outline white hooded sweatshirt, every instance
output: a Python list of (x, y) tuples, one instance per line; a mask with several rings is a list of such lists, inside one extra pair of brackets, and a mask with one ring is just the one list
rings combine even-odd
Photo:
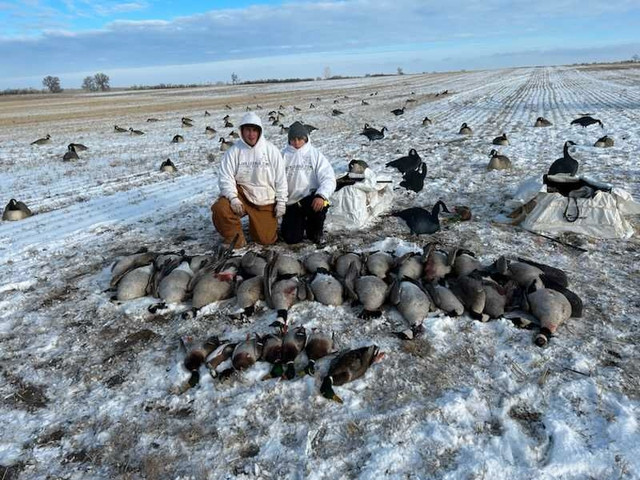
[(325, 156), (310, 144), (310, 139), (299, 150), (289, 144), (283, 151), (288, 187), (288, 204), (293, 204), (308, 196), (313, 192), (327, 201), (336, 189), (336, 180), (334, 170)]
[(245, 125), (255, 125), (261, 128), (261, 134), (255, 146), (251, 147), (241, 138), (226, 152), (221, 161), (219, 172), (219, 184), (220, 194), (230, 200), (238, 197), (238, 186), (240, 186), (248, 201), (255, 205), (267, 205), (287, 201), (287, 181), (285, 173), (284, 162), (280, 152), (273, 144), (264, 138), (264, 132), (260, 118), (254, 112), (248, 112), (243, 117), (240, 123), (240, 129)]

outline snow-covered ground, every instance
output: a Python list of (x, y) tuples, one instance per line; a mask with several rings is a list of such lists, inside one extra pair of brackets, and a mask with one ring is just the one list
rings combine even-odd
[[(280, 478), (615, 479), (640, 478), (640, 329), (640, 244), (636, 236), (623, 242), (567, 237), (587, 253), (492, 221), (516, 186), (528, 177), (541, 177), (567, 140), (575, 140), (582, 172), (627, 190), (640, 199), (640, 69), (529, 68), (493, 71), (383, 77), (288, 84), (135, 92), (119, 95), (72, 95), (0, 98), (0, 203), (21, 199), (36, 213), (32, 218), (0, 224), (0, 479), (179, 478)], [(220, 241), (210, 222), (209, 206), (217, 195), (218, 136), (210, 139), (203, 131), (207, 124), (226, 134), (221, 117), (228, 113), (236, 123), (247, 108), (257, 106), (266, 125), (268, 111), (285, 105), (286, 125), (298, 118), (319, 128), (311, 137), (341, 173), (351, 159), (361, 159), (399, 184), (400, 176), (383, 165), (415, 148), (428, 166), (426, 186), (419, 194), (396, 189), (395, 206), (469, 205), (474, 216), (471, 222), (450, 223), (433, 237), (412, 237), (403, 221), (390, 216), (364, 232), (329, 234), (327, 249), (419, 251), (428, 240), (468, 248), (488, 263), (500, 255), (522, 255), (564, 269), (585, 304), (585, 317), (568, 321), (544, 350), (533, 345), (531, 331), (517, 329), (505, 318), (487, 323), (435, 313), (425, 321), (426, 335), (407, 343), (392, 335), (403, 322), (391, 306), (379, 320), (360, 320), (351, 306), (331, 307), (305, 301), (291, 308), (290, 322), (335, 332), (340, 349), (376, 344), (387, 354), (360, 379), (337, 389), (345, 404), (330, 402), (318, 394), (319, 378), (261, 381), (269, 367), (264, 363), (221, 382), (204, 376), (199, 386), (179, 395), (170, 392), (186, 378), (178, 339), (185, 334), (203, 340), (213, 334), (238, 341), (249, 332), (267, 333), (276, 313), (263, 309), (249, 324), (226, 317), (229, 302), (211, 305), (193, 320), (182, 320), (180, 313), (188, 304), (157, 316), (147, 312), (151, 297), (119, 304), (109, 301), (110, 264), (119, 256), (141, 248), (206, 253)], [(513, 170), (486, 172), (491, 140), (506, 131), (512, 145), (498, 148), (512, 159)], [(568, 123), (584, 112), (602, 119), (605, 129), (573, 127)], [(371, 143), (359, 135), (365, 122), (389, 130), (385, 139)], [(69, 142), (88, 145), (79, 162), (61, 162)], [(267, 125), (265, 135), (279, 147), (287, 140), (278, 128)], [(606, 133), (616, 139), (614, 148), (595, 149), (592, 143)], [(157, 168), (166, 157), (178, 164), (178, 174), (160, 173)], [(114, 133), (113, 125), (143, 129), (145, 136)], [(551, 128), (532, 128), (538, 115), (553, 121)], [(464, 121), (475, 131), (468, 139), (456, 134)], [(33, 146), (29, 143), (49, 133), (53, 139), (49, 145)], [(194, 128), (180, 128), (183, 115), (194, 119)], [(390, 114), (412, 98), (403, 117)], [(300, 257), (314, 249), (307, 244), (293, 250)], [(184, 144), (169, 143), (177, 132), (185, 137)], [(426, 115), (434, 125), (422, 127)], [(334, 107), (345, 115), (331, 116)]]

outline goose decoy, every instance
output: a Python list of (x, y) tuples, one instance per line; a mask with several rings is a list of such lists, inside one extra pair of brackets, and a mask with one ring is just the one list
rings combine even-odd
[(294, 111), (298, 112), (302, 110), (298, 107), (297, 106), (293, 106), (293, 111)]
[(184, 142), (184, 137), (181, 135), (177, 134), (172, 138), (171, 143), (180, 143)]
[(551, 122), (543, 117), (538, 117), (535, 122), (534, 125), (534, 127), (546, 127), (554, 125)]
[(363, 174), (368, 167), (369, 169), (367, 162), (363, 160), (351, 160), (348, 165), (349, 171), (349, 173), (359, 174)]
[(193, 120), (190, 119), (185, 117), (182, 117), (181, 120), (182, 127), (193, 127)]
[(234, 126), (234, 124), (228, 120), (225, 120), (224, 127), (225, 128), (233, 128)]
[(388, 130), (385, 126), (381, 128), (383, 129), (379, 130), (369, 126), (369, 124), (365, 124), (363, 131), (361, 134), (367, 137), (371, 141), (379, 140), (384, 138), (384, 132)]
[(205, 117), (209, 117), (211, 114), (206, 110), (205, 109), (204, 116)]
[(152, 118), (147, 118), (146, 121), (147, 123), (151, 123), (158, 122), (159, 120), (159, 119), (151, 117)]
[(285, 134), (288, 133), (289, 129), (289, 127), (285, 127), (284, 125), (280, 124), (281, 131), (280, 132), (281, 134)]
[(444, 212), (450, 213), (444, 202), (439, 201), (433, 206), (431, 213), (420, 207), (412, 207), (408, 209), (390, 214), (393, 216), (399, 217), (405, 221), (410, 229), (411, 233), (419, 235), (422, 234), (432, 234), (440, 230), (440, 224), (438, 216), (440, 212), (441, 207)]
[(17, 221), (32, 216), (32, 213), (25, 203), (12, 198), (5, 207), (2, 217), (2, 221)]
[(230, 132), (228, 136), (231, 138), (237, 139), (239, 138), (239, 134), (235, 131), (231, 131), (233, 132)]
[(563, 148), (563, 157), (556, 160), (552, 163), (548, 171), (547, 175), (553, 175), (562, 173), (570, 175), (575, 176), (577, 172), (579, 167), (579, 163), (575, 159), (570, 156), (569, 149), (571, 145), (577, 145), (572, 141), (566, 141)]
[(78, 154), (77, 153), (73, 144), (69, 144), (67, 152), (66, 152), (63, 157), (63, 161), (67, 161), (78, 160), (79, 158)]
[(124, 133), (130, 131), (125, 128), (120, 127), (116, 125), (114, 125), (114, 131), (118, 133)]
[(459, 131), (459, 134), (467, 135), (471, 135), (473, 133), (472, 129), (468, 126), (466, 122), (464, 123), (463, 123)]
[(131, 126), (129, 129), (130, 134), (133, 135), (144, 135), (145, 133), (143, 131), (134, 129)]
[(333, 104), (339, 104), (339, 100), (338, 99), (334, 99), (336, 100), (333, 100)]
[(304, 123), (303, 125), (307, 130), (310, 133), (316, 130), (318, 130), (318, 128), (312, 125)]
[(310, 103), (309, 108), (309, 109), (313, 109), (317, 107), (312, 103)]
[(193, 123), (193, 119), (186, 117), (182, 117), (181, 120), (183, 122), (189, 123)]
[(173, 173), (177, 171), (177, 167), (175, 165), (170, 159), (167, 159), (161, 163), (160, 167), (160, 171), (162, 172), (166, 172)]
[(225, 108), (229, 110), (232, 110), (232, 107), (227, 104), (225, 104)]
[(31, 145), (43, 145), (49, 143), (51, 138), (50, 134), (47, 134), (45, 137), (41, 138), (38, 139), (32, 142), (31, 141)]
[(328, 372), (321, 385), (320, 390), (321, 394), (326, 398), (340, 403), (344, 401), (333, 391), (333, 386), (339, 386), (362, 377), (373, 363), (378, 361), (385, 355), (379, 351), (378, 345), (372, 345), (344, 352), (332, 360)]
[(205, 129), (205, 133), (207, 134), (214, 135), (218, 132), (214, 128), (210, 126), (206, 126)]
[(366, 106), (370, 105), (369, 102), (365, 101), (366, 100), (361, 100), (361, 105)]
[(390, 112), (397, 116), (403, 115), (406, 107), (402, 107), (402, 108), (395, 109)]
[(432, 120), (430, 119), (428, 118), (430, 117), (425, 116), (422, 122), (423, 127), (424, 126), (428, 126), (433, 124)]
[(504, 133), (500, 136), (496, 137), (492, 140), (492, 145), (508, 146), (509, 144), (508, 138), (506, 133)]
[(605, 136), (600, 138), (594, 143), (594, 147), (605, 148), (613, 147), (614, 145), (614, 139), (606, 135)]
[(85, 145), (77, 143), (72, 143), (68, 145), (72, 145), (76, 151), (76, 152), (80, 151), (84, 151), (88, 150), (88, 146), (87, 148)]
[(574, 125), (579, 125), (583, 127), (585, 127), (589, 126), (593, 124), (598, 124), (603, 128), (604, 128), (603, 123), (598, 119), (596, 119), (588, 115), (586, 115), (574, 120), (569, 124)]
[(343, 114), (343, 112), (337, 109), (333, 109), (332, 112), (332, 116), (338, 116)]
[(423, 189), (424, 185), (424, 180), (426, 176), (427, 172), (427, 168), (426, 163), (422, 162), (418, 170), (412, 170), (406, 171), (403, 175), (403, 180), (400, 184), (400, 186), (413, 191), (417, 193)]
[(499, 154), (496, 149), (492, 149), (489, 155), (490, 156), (490, 160), (487, 166), (487, 170), (501, 170), (510, 169), (512, 166), (510, 159), (507, 156)]
[(234, 142), (225, 140), (224, 138), (220, 138), (219, 143), (220, 141), (220, 150), (224, 152), (224, 151), (228, 150), (232, 145), (233, 147)]
[(226, 121), (230, 119), (230, 115), (227, 114), (221, 118), (223, 119), (221, 120)]
[(408, 155), (392, 161), (385, 164), (385, 166), (395, 168), (402, 173), (412, 170), (417, 170), (421, 165), (422, 161), (416, 150), (412, 148), (409, 150)]

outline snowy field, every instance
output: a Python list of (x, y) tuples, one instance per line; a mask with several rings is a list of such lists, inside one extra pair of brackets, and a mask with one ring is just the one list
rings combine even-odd
[[(530, 68), (493, 71), (384, 77), (288, 84), (129, 92), (112, 95), (63, 94), (52, 96), (0, 97), (0, 201), (3, 207), (12, 197), (25, 202), (36, 215), (20, 222), (0, 222), (0, 479), (222, 478), (321, 479), (640, 479), (640, 246), (637, 235), (624, 242), (567, 236), (564, 240), (587, 251), (577, 250), (517, 228), (492, 222), (520, 181), (544, 174), (567, 140), (574, 140), (582, 172), (625, 189), (640, 200), (640, 69)], [(261, 381), (269, 367), (263, 363), (220, 382), (204, 375), (199, 385), (179, 395), (171, 392), (188, 377), (178, 339), (187, 334), (201, 341), (213, 334), (237, 341), (250, 332), (267, 333), (276, 313), (264, 307), (249, 323), (227, 317), (232, 302), (209, 305), (194, 320), (180, 318), (188, 303), (154, 315), (146, 310), (155, 299), (146, 298), (118, 304), (110, 301), (110, 266), (116, 258), (144, 247), (159, 251), (184, 249), (188, 254), (207, 253), (221, 240), (212, 228), (209, 207), (218, 194), (219, 137), (204, 134), (206, 124), (227, 135), (221, 118), (228, 113), (236, 124), (248, 105), (267, 123), (267, 111), (284, 106), (286, 126), (296, 118), (319, 128), (311, 138), (341, 173), (351, 159), (362, 159), (398, 185), (401, 175), (383, 166), (415, 148), (429, 167), (425, 187), (418, 195), (397, 187), (394, 207), (431, 206), (441, 198), (448, 206), (469, 205), (473, 221), (447, 224), (434, 236), (413, 237), (403, 221), (389, 216), (361, 233), (330, 233), (325, 249), (419, 251), (429, 241), (471, 249), (485, 262), (520, 255), (562, 268), (585, 303), (585, 315), (564, 323), (546, 349), (533, 345), (533, 331), (518, 329), (506, 318), (484, 323), (434, 312), (425, 322), (425, 336), (406, 342), (392, 335), (404, 325), (396, 309), (388, 306), (379, 320), (360, 320), (354, 307), (301, 302), (289, 312), (292, 324), (334, 332), (340, 350), (376, 343), (387, 355), (360, 379), (336, 389), (345, 404), (328, 401), (318, 393), (320, 377)], [(511, 171), (486, 171), (492, 139), (506, 131), (512, 145), (498, 148), (515, 164)], [(359, 134), (365, 122), (389, 130), (385, 139), (371, 143)], [(70, 141), (90, 147), (77, 162), (61, 162)], [(582, 128), (568, 124), (582, 113), (591, 113), (605, 125)], [(280, 148), (287, 140), (277, 127), (267, 126), (264, 134)], [(605, 133), (615, 138), (614, 148), (596, 149), (592, 144)], [(174, 175), (157, 171), (164, 159), (171, 158), (180, 170)], [(144, 136), (114, 133), (113, 125), (144, 130)], [(554, 122), (551, 128), (532, 128), (539, 115)], [(463, 121), (475, 130), (469, 138), (457, 135)], [(305, 243), (292, 249), (300, 258), (314, 249)], [(51, 143), (35, 147), (29, 143), (50, 133)], [(390, 114), (412, 98), (403, 117)], [(181, 128), (182, 116), (194, 119), (193, 128)], [(169, 143), (178, 132), (186, 142)], [(327, 360), (319, 362), (320, 375), (329, 365)], [(639, 218), (629, 218), (638, 232)], [(421, 126), (426, 115), (434, 125)], [(331, 116), (334, 107), (345, 113)]]

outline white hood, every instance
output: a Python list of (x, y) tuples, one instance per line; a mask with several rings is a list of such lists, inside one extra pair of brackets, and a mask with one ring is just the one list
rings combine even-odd
[(256, 113), (252, 112), (248, 112), (243, 115), (239, 125), (240, 133), (240, 140), (245, 143), (241, 133), (242, 126), (247, 125), (254, 125), (259, 127), (261, 132), (258, 141), (256, 145), (264, 138), (264, 131), (262, 123), (260, 117)]

